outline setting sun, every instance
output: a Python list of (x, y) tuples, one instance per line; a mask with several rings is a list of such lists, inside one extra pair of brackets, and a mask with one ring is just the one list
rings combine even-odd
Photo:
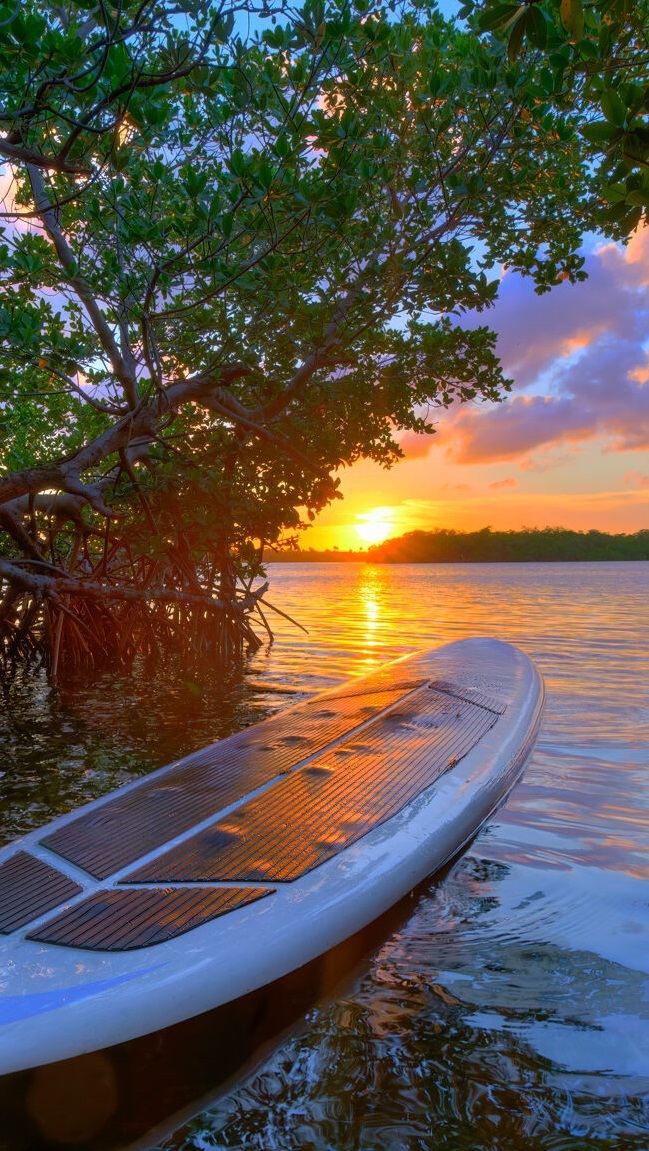
[(359, 537), (367, 544), (373, 544), (380, 543), (395, 532), (394, 509), (389, 507), (379, 507), (367, 512), (357, 514), (358, 522), (354, 527)]

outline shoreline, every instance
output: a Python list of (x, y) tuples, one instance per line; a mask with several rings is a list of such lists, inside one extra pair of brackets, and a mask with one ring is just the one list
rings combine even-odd
[(555, 528), (496, 531), (487, 527), (471, 532), (459, 532), (449, 529), (417, 530), (382, 541), (362, 550), (342, 549), (295, 549), (275, 552), (267, 562), (287, 563), (332, 562), (368, 562), (378, 564), (416, 563), (497, 563), (636, 561), (649, 560), (649, 528), (633, 533), (607, 533), (594, 530), (586, 532)]
[(617, 557), (613, 556), (601, 557), (542, 557), (519, 559), (464, 559), (460, 558), (427, 560), (411, 559), (379, 560), (365, 553), (337, 554), (339, 553), (293, 554), (289, 556), (275, 556), (264, 560), (265, 564), (284, 564), (295, 563), (299, 564), (320, 563), (366, 563), (374, 565), (396, 566), (406, 564), (415, 564), (423, 566), (462, 564), (475, 565), (498, 564), (560, 563), (636, 563), (649, 562), (649, 557)]

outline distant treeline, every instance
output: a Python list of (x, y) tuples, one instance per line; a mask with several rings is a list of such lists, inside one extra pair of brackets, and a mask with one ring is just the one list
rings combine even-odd
[(518, 531), (494, 531), (487, 527), (477, 531), (464, 533), (446, 529), (430, 531), (413, 531), (369, 548), (366, 555), (370, 561), (381, 563), (501, 562), (603, 561), (608, 560), (649, 560), (649, 529), (644, 529), (634, 534), (610, 534), (593, 530), (586, 532), (573, 531), (562, 528), (526, 529)]
[(554, 528), (495, 531), (487, 527), (473, 532), (461, 532), (448, 529), (438, 529), (431, 531), (413, 531), (370, 547), (365, 551), (317, 550), (313, 549), (283, 551), (266, 556), (272, 562), (346, 562), (407, 563), (520, 562), (649, 560), (649, 528), (633, 534), (610, 534), (593, 530), (586, 532), (572, 531), (560, 527)]

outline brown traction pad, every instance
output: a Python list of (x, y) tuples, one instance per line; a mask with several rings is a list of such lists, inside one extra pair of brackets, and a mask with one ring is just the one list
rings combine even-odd
[(285, 882), (294, 880), (332, 857), (394, 815), (464, 757), (498, 720), (497, 714), (480, 706), (425, 687), (406, 698), (399, 707), (379, 717), (364, 730), (328, 750), (214, 824), (131, 873), (123, 882)]
[(96, 893), (29, 934), (26, 938), (39, 942), (96, 951), (122, 951), (148, 947), (170, 940), (226, 913), (256, 901), (272, 893), (272, 889), (159, 889), (110, 890)]
[(27, 852), (19, 851), (0, 866), (0, 933), (7, 934), (30, 922), (74, 897), (82, 891), (82, 887), (71, 879)]
[(160, 776), (147, 781), (123, 795), (118, 795), (43, 838), (41, 843), (100, 880), (107, 877), (195, 826), (274, 778), (290, 773), (300, 762), (350, 732), (405, 694), (401, 684), (380, 684), (376, 690), (338, 699), (313, 699), (287, 715), (281, 715), (191, 755)]

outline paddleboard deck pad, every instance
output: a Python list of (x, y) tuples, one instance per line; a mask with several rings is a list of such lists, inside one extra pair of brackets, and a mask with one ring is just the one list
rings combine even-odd
[(471, 839), (513, 786), (533, 745), (542, 709), (543, 685), (535, 666), (520, 650), (495, 640), (467, 640), (398, 660), (365, 677), (318, 696), (187, 757), (55, 821), (0, 853), (0, 1074), (15, 1071), (105, 1047), (161, 1028), (229, 1002), (303, 965), (368, 924), (456, 854)]

